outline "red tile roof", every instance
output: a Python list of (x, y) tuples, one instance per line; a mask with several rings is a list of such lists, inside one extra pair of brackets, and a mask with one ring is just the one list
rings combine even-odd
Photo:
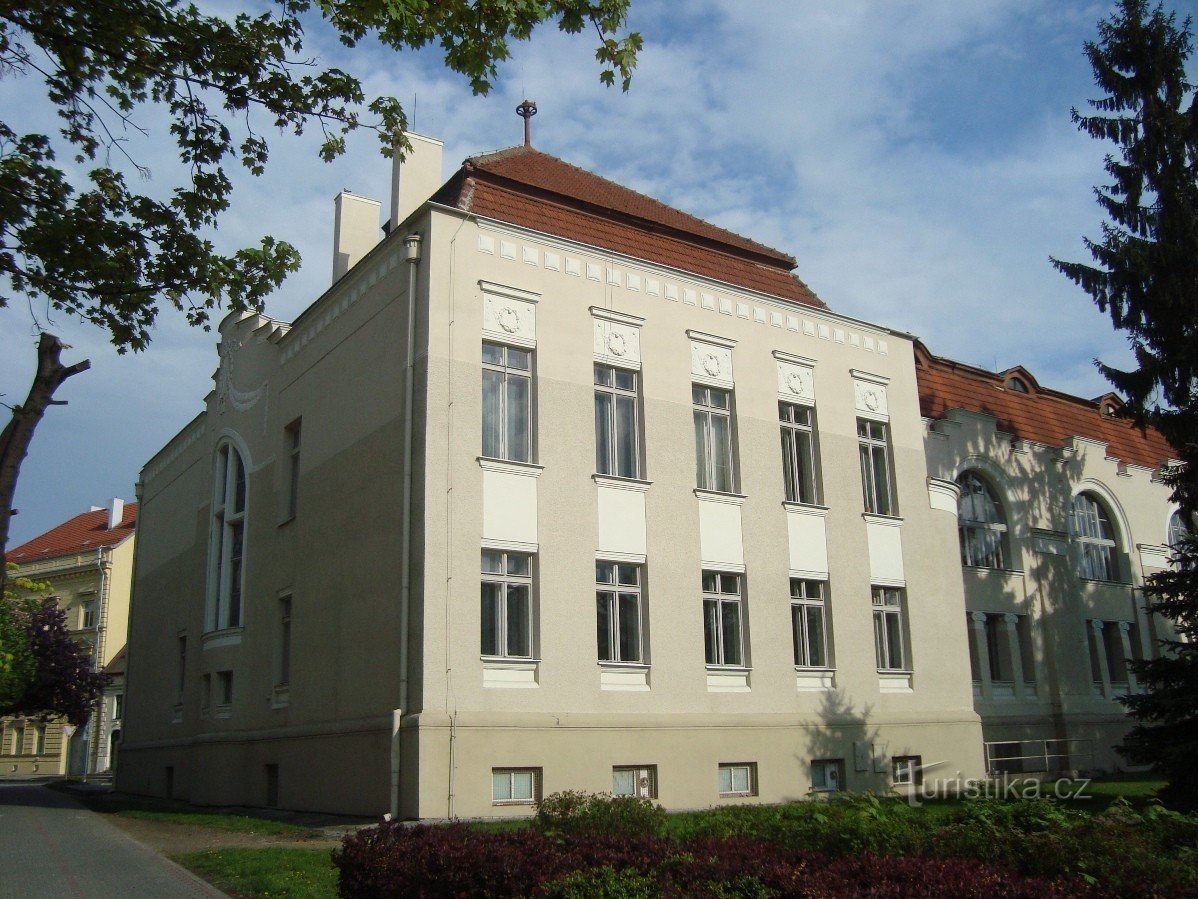
[(7, 552), (7, 560), (18, 564), (80, 553), (117, 544), (129, 537), (135, 531), (138, 503), (127, 503), (124, 507), (123, 519), (117, 527), (111, 529), (107, 528), (109, 511), (105, 509), (83, 513), (39, 536)]
[[(1002, 373), (994, 373), (933, 355), (921, 344), (916, 344), (916, 371), (921, 411), (925, 418), (940, 419), (951, 409), (963, 409), (996, 417), (1001, 430), (1023, 440), (1059, 447), (1070, 437), (1079, 437), (1107, 443), (1107, 457), (1149, 468), (1156, 468), (1169, 459), (1178, 459), (1179, 455), (1158, 431), (1151, 428), (1142, 431), (1127, 419), (1102, 414), (1100, 401), (1109, 400), (1109, 395), (1091, 401), (1041, 387), (1022, 366)], [(1030, 392), (1023, 393), (1005, 387), (1006, 379), (1013, 373), (1021, 375)]]
[(825, 304), (793, 273), (795, 258), (710, 224), (629, 189), (529, 147), (518, 147), (467, 159), (457, 174), (433, 196), (433, 200), (462, 210), (684, 270), (806, 305), (824, 308)]

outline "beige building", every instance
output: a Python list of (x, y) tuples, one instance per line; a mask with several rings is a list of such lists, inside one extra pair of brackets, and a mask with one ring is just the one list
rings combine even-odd
[(125, 653), (138, 507), (115, 498), (107, 508), (96, 507), (7, 552), (8, 561), (18, 565), (17, 574), (48, 585), (55, 600), (64, 612), (72, 638), (89, 648), (94, 669), (108, 673), (111, 678), (88, 723), (77, 729), (60, 720), (45, 722), (15, 718), (0, 719), (0, 775), (61, 774), (84, 775), (111, 773), (120, 738), (124, 697), (123, 660)]
[(1127, 767), (1114, 749), (1129, 726), (1117, 697), (1141, 689), (1125, 662), (1154, 656), (1164, 621), (1145, 613), (1142, 592), (1145, 576), (1169, 566), (1170, 548), (1185, 527), (1159, 472), (1176, 453), (1156, 431), (1141, 432), (1115, 416), (1122, 403), (1114, 394), (1087, 401), (1041, 387), (1025, 368), (992, 373), (936, 357), (917, 343), (916, 359), (930, 476), (952, 484), (959, 492), (959, 532), (975, 705), (983, 723), (989, 767), (995, 771), (1102, 769)]
[(796, 261), (525, 146), (470, 159), (442, 186), (439, 142), (414, 136), (415, 154), (396, 171), (386, 237), (377, 241), (379, 203), (344, 193), (337, 198), (333, 286), (292, 324), (257, 315), (232, 315), (220, 325), (220, 365), (203, 412), (145, 466), (132, 626), (129, 717), (118, 788), (212, 804), (243, 804), (424, 818), (528, 814), (536, 796), (565, 789), (643, 793), (674, 809), (801, 798), (813, 790), (907, 788), (928, 765), (928, 777), (981, 776), (985, 767), (981, 700), (975, 701), (959, 551), (957, 473), (927, 437), (913, 337), (834, 313), (792, 274)]

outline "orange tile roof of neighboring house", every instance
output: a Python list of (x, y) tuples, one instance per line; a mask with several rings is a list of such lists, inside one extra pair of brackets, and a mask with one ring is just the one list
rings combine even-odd
[(687, 271), (802, 304), (824, 308), (825, 304), (792, 271), (796, 263), (793, 257), (747, 239), (529, 147), (518, 147), (467, 159), (460, 170), (431, 199), (470, 212)]
[[(1019, 439), (1059, 447), (1070, 437), (1079, 437), (1107, 443), (1107, 457), (1149, 468), (1157, 468), (1168, 459), (1177, 459), (1179, 455), (1159, 432), (1151, 428), (1142, 431), (1127, 419), (1103, 414), (1101, 401), (1110, 401), (1110, 394), (1095, 400), (1088, 400), (1039, 386), (1026, 370), (1020, 367), (1001, 373), (994, 373), (933, 355), (917, 342), (915, 357), (921, 413), (926, 418), (939, 419), (952, 409), (963, 409), (996, 417), (1001, 430)], [(1022, 393), (1004, 386), (1011, 373), (1019, 374), (1030, 392)]]
[(127, 503), (124, 507), (123, 519), (117, 527), (111, 529), (107, 528), (109, 509), (85, 512), (7, 552), (7, 560), (18, 564), (80, 553), (120, 543), (135, 531), (138, 503)]

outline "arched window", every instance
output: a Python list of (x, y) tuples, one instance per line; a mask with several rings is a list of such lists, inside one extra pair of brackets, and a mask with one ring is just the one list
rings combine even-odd
[(219, 447), (214, 481), (209, 594), (207, 630), (221, 630), (240, 626), (244, 575), (245, 525), (247, 506), (246, 468), (241, 456), (232, 444), (226, 442)]
[(1119, 570), (1116, 551), (1117, 545), (1115, 534), (1107, 509), (1092, 493), (1080, 493), (1073, 500), (1073, 535), (1080, 548), (1080, 561), (1079, 574), (1082, 578), (1094, 580), (1115, 581), (1119, 579)]
[(1008, 389), (1016, 392), (1025, 394), (1029, 393), (1029, 389), (1026, 383), (1021, 379), (1017, 377), (1011, 377), (1006, 380), (1005, 385)]
[(1006, 553), (1005, 549), (1007, 528), (1001, 505), (989, 485), (976, 472), (968, 471), (961, 474), (957, 481), (961, 491), (959, 502), (959, 530), (962, 564), (968, 566), (1002, 569), (1006, 567)]

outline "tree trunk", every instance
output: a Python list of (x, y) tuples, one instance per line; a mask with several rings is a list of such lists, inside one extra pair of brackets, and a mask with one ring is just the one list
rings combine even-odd
[(25, 404), (13, 407), (11, 419), (0, 434), (0, 558), (6, 563), (0, 566), (0, 595), (2, 595), (7, 582), (6, 550), (12, 516), (16, 513), (12, 508), (20, 467), (26, 456), (35, 430), (50, 405), (62, 405), (66, 403), (53, 400), (54, 392), (70, 377), (90, 368), (90, 361), (86, 360), (66, 367), (60, 361), (61, 351), (67, 347), (57, 336), (42, 332), (37, 349), (37, 370)]

